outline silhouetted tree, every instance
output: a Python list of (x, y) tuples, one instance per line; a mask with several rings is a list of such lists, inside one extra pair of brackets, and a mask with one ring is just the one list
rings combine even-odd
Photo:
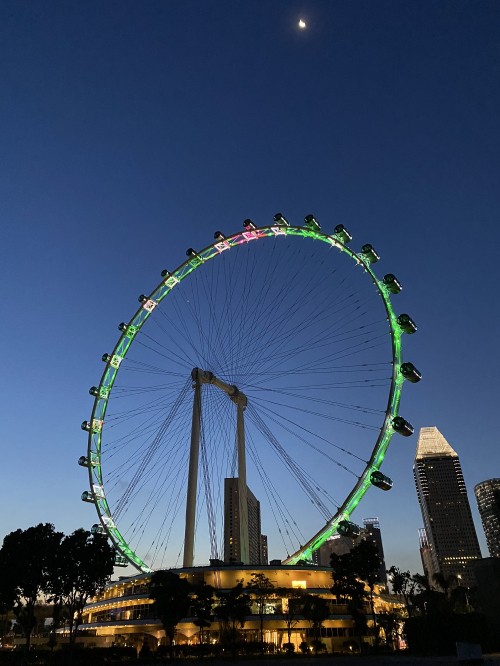
[(230, 636), (233, 653), (234, 654), (235, 650), (237, 631), (237, 626), (243, 627), (246, 620), (247, 616), (251, 614), (250, 597), (246, 591), (241, 580), (232, 588), (228, 590), (217, 592), (218, 604), (214, 610), (217, 616), (224, 625), (226, 631)]
[(191, 611), (193, 618), (193, 622), (200, 630), (200, 643), (203, 644), (204, 629), (209, 626), (210, 628), (214, 602), (214, 588), (203, 581), (200, 584), (192, 585), (191, 592)]
[(420, 580), (411, 575), (409, 571), (401, 571), (397, 566), (392, 566), (387, 571), (392, 588), (394, 594), (402, 598), (405, 606), (408, 617), (412, 617), (416, 595), (420, 593), (422, 589)]
[(346, 603), (348, 611), (353, 620), (355, 632), (359, 640), (360, 650), (362, 647), (362, 637), (366, 630), (366, 617), (363, 607), (364, 602), (368, 596), (363, 582), (359, 580), (358, 573), (359, 567), (356, 561), (356, 556), (352, 556), (352, 551), (340, 556), (333, 552), (331, 556), (331, 561), (333, 580), (332, 592), (336, 595), (338, 600)]
[(0, 596), (6, 605), (14, 610), (18, 624), (22, 627), (26, 641), (26, 649), (29, 650), (32, 632), (36, 624), (35, 607), (43, 594), (49, 593), (49, 585), (51, 568), (63, 535), (55, 530), (53, 524), (45, 523), (23, 530), (19, 529), (7, 535), (0, 550)]
[(187, 580), (172, 572), (167, 570), (161, 570), (153, 573), (151, 577), (149, 591), (149, 598), (154, 600), (153, 611), (162, 624), (169, 641), (170, 658), (173, 658), (174, 654), (173, 641), (177, 624), (184, 618), (188, 616), (191, 604), (190, 594), (191, 588)]
[(263, 573), (255, 573), (251, 575), (251, 580), (247, 585), (246, 589), (250, 591), (257, 604), (258, 612), (260, 620), (260, 634), (261, 652), (264, 652), (263, 629), (263, 625), (266, 606), (270, 598), (274, 597), (275, 591), (273, 583)]
[(55, 609), (54, 621), (58, 620), (57, 616), (65, 607), (69, 630), (69, 643), (74, 645), (78, 628), (81, 623), (83, 610), (89, 599), (102, 592), (105, 586), (109, 581), (113, 573), (115, 557), (115, 552), (103, 535), (94, 534), (81, 528), (63, 538), (56, 550), (54, 559), (50, 567), (48, 586)]
[(282, 605), (281, 613), (287, 628), (288, 644), (291, 645), (291, 640), (292, 628), (297, 622), (302, 612), (302, 609), (304, 593), (303, 589), (280, 588), (275, 592), (281, 597), (285, 597), (286, 603)]
[(377, 640), (378, 634), (376, 617), (374, 605), (374, 588), (379, 579), (380, 560), (377, 547), (371, 542), (363, 540), (353, 548), (350, 554), (353, 561), (353, 567), (358, 578), (365, 582), (368, 586), (369, 590), (369, 598), (373, 622), (374, 635)]
[(317, 653), (321, 640), (320, 631), (324, 621), (329, 617), (329, 609), (328, 602), (323, 598), (317, 595), (305, 594), (303, 597), (302, 613), (305, 619), (309, 621), (314, 636), (313, 645), (314, 652)]

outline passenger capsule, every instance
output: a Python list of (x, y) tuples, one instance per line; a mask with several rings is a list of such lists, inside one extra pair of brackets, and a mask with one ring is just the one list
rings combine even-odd
[(88, 467), (88, 460), (86, 456), (80, 456), (78, 460), (78, 465), (82, 466), (83, 467)]
[(92, 495), (90, 491), (84, 491), (81, 496), (81, 500), (85, 502), (93, 503), (94, 499), (93, 501)]
[(225, 236), (220, 231), (216, 231), (214, 234), (214, 239), (218, 241), (221, 241), (225, 239)]
[[(169, 277), (171, 276), (171, 272), (167, 269), (163, 269), (161, 272), (161, 277), (166, 278), (164, 277)], [(139, 301), (143, 296), (142, 294), (139, 298)]]
[(415, 323), (407, 313), (398, 316), (397, 321), (402, 331), (408, 334), (412, 334), (417, 331), (417, 327)]
[(243, 223), (243, 227), (247, 230), (251, 230), (256, 228), (256, 226), (251, 219), (247, 218), (248, 219), (245, 219)]
[(83, 421), (81, 425), (81, 429), (86, 431), (89, 432), (91, 428), (91, 425), (89, 421)]
[(350, 537), (354, 539), (360, 536), (360, 527), (354, 523), (349, 521), (340, 521), (337, 527), (337, 531), (341, 536), (345, 536)]
[(334, 234), (338, 239), (338, 240), (344, 244), (348, 244), (352, 240), (352, 236), (348, 230), (346, 229), (344, 225), (340, 224), (334, 228)]
[[(141, 294), (138, 296), (138, 301), (141, 303), (147, 302), (148, 298), (146, 295), (142, 294)], [(162, 277), (164, 277), (164, 274), (163, 276), (164, 271), (162, 271)], [(166, 271), (166, 274), (168, 274), (168, 271)]]
[(310, 214), (305, 216), (304, 220), (305, 226), (311, 230), (315, 231), (319, 231), (321, 230), (321, 226), (320, 224), (315, 218), (312, 214)]
[(395, 276), (389, 273), (383, 277), (383, 282), (386, 287), (388, 291), (394, 294), (400, 293), (402, 290), (402, 286)]
[(102, 361), (106, 363), (109, 363), (112, 357), (110, 354), (106, 353), (102, 355)]
[(406, 362), (401, 365), (400, 370), (401, 373), (405, 379), (413, 383), (417, 383), (422, 379), (422, 375), (418, 369), (410, 362)]
[(103, 534), (106, 532), (101, 524), (93, 524), (90, 531), (91, 531), (92, 534)]
[(397, 433), (407, 437), (412, 435), (414, 431), (413, 425), (400, 416), (396, 416), (392, 421), (392, 427)]
[(121, 322), (118, 327), (119, 330), (123, 332), (127, 332), (126, 331), (128, 327), (126, 323), (122, 322)]
[(194, 257), (198, 256), (196, 251), (192, 248), (188, 248), (186, 251), (186, 255), (189, 257)]
[(364, 244), (361, 249), (361, 253), (370, 264), (375, 263), (379, 261), (380, 257), (374, 248), (371, 244)]
[(273, 218), (276, 223), (283, 226), (290, 226), (289, 223), (282, 213), (279, 212), (274, 215)]
[(393, 487), (393, 483), (391, 479), (387, 476), (383, 474), (379, 471), (373, 471), (370, 476), (370, 482), (375, 486), (385, 491), (389, 490)]
[(96, 397), (99, 395), (99, 391), (98, 387), (94, 386), (92, 386), (89, 390), (89, 394), (95, 397)]

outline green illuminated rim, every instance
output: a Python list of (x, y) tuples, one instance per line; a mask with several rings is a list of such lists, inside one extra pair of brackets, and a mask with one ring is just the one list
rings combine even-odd
[(165, 275), (160, 283), (142, 303), (125, 328), (108, 360), (99, 384), (92, 411), (88, 439), (87, 460), (91, 497), (90, 501), (94, 503), (102, 526), (119, 554), (127, 561), (142, 572), (151, 572), (151, 568), (132, 550), (114, 522), (111, 510), (106, 499), (101, 466), (101, 443), (105, 416), (109, 398), (122, 361), (125, 357), (134, 338), (159, 303), (191, 273), (203, 264), (236, 246), (268, 237), (295, 236), (322, 241), (348, 255), (368, 273), (383, 301), (387, 316), (392, 344), (392, 358), (393, 368), (389, 395), (384, 421), (375, 445), (364, 471), (334, 516), (303, 546), (282, 563), (293, 565), (301, 560), (310, 561), (314, 552), (337, 530), (339, 522), (347, 520), (371, 485), (370, 474), (380, 469), (393, 434), (392, 420), (398, 415), (402, 386), (404, 378), (400, 371), (402, 360), (401, 338), (402, 332), (390, 300), (390, 293), (384, 283), (377, 278), (371, 267), (369, 256), (354, 252), (335, 235), (329, 235), (308, 227), (299, 227), (276, 224), (246, 230), (227, 237), (221, 237), (201, 251), (193, 254), (175, 270)]

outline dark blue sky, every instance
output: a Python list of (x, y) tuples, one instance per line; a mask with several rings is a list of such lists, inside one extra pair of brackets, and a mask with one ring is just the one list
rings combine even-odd
[[(78, 500), (87, 480), (75, 461), (85, 450), (85, 438), (78, 428), (92, 407), (87, 391), (103, 371), (99, 356), (114, 345), (119, 322), (132, 316), (138, 294), (152, 289), (162, 268), (180, 265), (187, 247), (201, 248), (211, 242), (214, 229), (235, 232), (247, 216), (264, 225), (280, 209), (296, 224), (312, 211), (329, 231), (340, 221), (353, 232), (355, 248), (371, 241), (382, 256), (381, 271), (398, 274), (405, 287), (401, 302), (420, 326), (411, 344), (411, 358), (424, 374), (425, 381), (404, 393), (402, 412), (416, 427), (436, 425), (459, 453), (470, 494), (475, 483), (500, 474), (498, 437), (499, 317), (497, 303), (500, 194), (500, 5), (495, 1), (267, 1), (32, 2), (4, 0), (0, 5), (0, 203), (4, 302), (2, 359), (2, 466), (0, 534), (47, 520), (66, 532), (95, 522), (91, 508)], [(356, 517), (380, 516), (389, 564), (419, 568), (417, 530), (421, 523), (411, 472), (417, 437), (392, 442), (385, 469), (395, 480), (395, 490), (374, 502), (369, 495)], [(296, 27), (300, 16), (309, 24), (303, 32)]]

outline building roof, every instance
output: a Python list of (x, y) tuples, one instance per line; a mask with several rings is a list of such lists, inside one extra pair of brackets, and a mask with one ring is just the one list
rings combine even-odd
[(433, 427), (425, 427), (420, 429), (415, 458), (415, 460), (420, 460), (426, 458), (445, 456), (448, 457), (457, 457), (459, 456), (436, 427), (432, 426)]

